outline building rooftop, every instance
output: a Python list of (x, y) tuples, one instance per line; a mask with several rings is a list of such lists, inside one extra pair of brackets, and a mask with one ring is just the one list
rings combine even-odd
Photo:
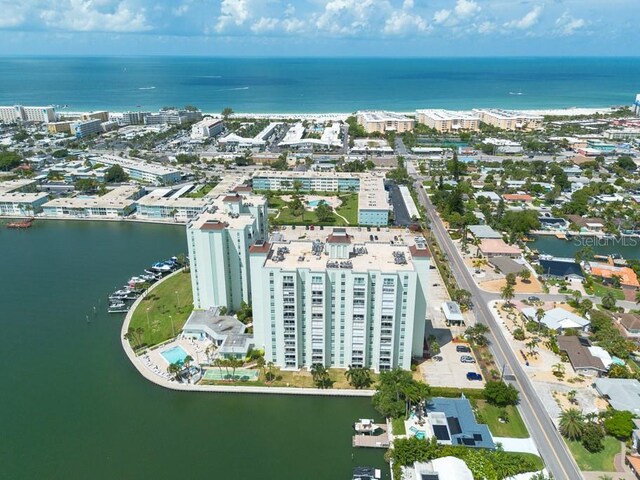
[(516, 261), (509, 257), (496, 256), (490, 259), (489, 258), (489, 263), (500, 270), (501, 273), (505, 275), (512, 273), (517, 274), (523, 271), (526, 267), (522, 264)]
[(605, 263), (589, 262), (589, 266), (592, 275), (608, 279), (611, 279), (615, 276), (619, 277), (621, 285), (628, 286), (637, 288), (640, 287), (640, 283), (634, 270), (628, 267), (621, 267)]
[(28, 179), (18, 179), (16, 180), (9, 180), (0, 182), (0, 194), (8, 193), (23, 189), (29, 187), (33, 187), (38, 183), (34, 180)]
[[(545, 311), (545, 314), (541, 321), (545, 325), (550, 329), (554, 330), (563, 329), (581, 329), (590, 324), (590, 321), (582, 317), (557, 306), (556, 308)], [(521, 310), (524, 315), (533, 320), (536, 320), (536, 308), (531, 307), (527, 307)]]
[[(324, 250), (324, 245), (319, 255), (312, 240), (296, 240), (294, 241), (276, 241), (271, 243), (271, 250), (265, 262), (265, 267), (289, 270), (300, 268), (306, 268), (316, 271), (323, 271), (329, 268), (346, 269), (358, 272), (365, 272), (371, 270), (377, 270), (387, 273), (402, 271), (416, 271), (410, 249), (406, 246), (367, 242), (360, 244), (352, 243), (354, 252), (359, 253), (350, 255), (349, 259), (332, 259)], [(398, 253), (403, 254), (404, 262), (395, 261)], [(283, 254), (278, 255), (279, 251)]]
[(548, 259), (540, 259), (539, 262), (545, 276), (546, 275), (564, 277), (572, 275), (581, 277), (585, 277), (580, 265), (572, 260)]
[(495, 117), (495, 118), (508, 120), (510, 119), (514, 120), (529, 119), (543, 120), (543, 116), (524, 112), (510, 110), (494, 109), (474, 109), (473, 112), (479, 114), (486, 114)]
[(557, 339), (558, 348), (566, 353), (572, 365), (575, 370), (582, 369), (591, 369), (603, 372), (607, 371), (602, 361), (599, 357), (593, 355), (589, 349), (591, 345), (587, 339), (575, 336), (558, 336)]
[(386, 111), (376, 110), (366, 110), (362, 111), (358, 111), (356, 116), (361, 116), (365, 122), (389, 122), (404, 121), (413, 122), (413, 119), (399, 113)]
[(420, 109), (416, 110), (416, 115), (424, 115), (432, 119), (437, 121), (458, 120), (479, 120), (479, 116), (476, 112), (472, 111), (458, 111), (439, 109)]
[(147, 163), (143, 161), (125, 158), (112, 155), (102, 155), (93, 157), (89, 158), (93, 162), (111, 165), (117, 164), (125, 168), (139, 171), (155, 175), (180, 174), (179, 170), (156, 163)]
[(602, 396), (606, 398), (613, 409), (624, 411), (629, 411), (640, 416), (640, 382), (635, 379), (598, 378), (595, 382), (595, 388)]
[(193, 310), (182, 329), (187, 330), (200, 330), (207, 331), (213, 338), (221, 338), (229, 335), (240, 334), (244, 333), (246, 328), (244, 324), (232, 316), (218, 315), (218, 309), (211, 309), (207, 310)]
[(482, 239), (479, 247), (482, 252), (486, 254), (518, 254), (522, 251), (516, 246), (509, 245), (501, 239)]
[(640, 316), (636, 314), (630, 313), (618, 313), (617, 316), (621, 325), (628, 331), (635, 330), (640, 330)]
[(213, 199), (205, 197), (201, 198), (196, 198), (181, 196), (177, 197), (173, 196), (168, 196), (165, 189), (158, 190), (155, 190), (136, 201), (139, 206), (177, 207), (175, 208), (205, 208)]
[(425, 408), (433, 433), (439, 442), (462, 446), (494, 449), (496, 446), (490, 431), (487, 425), (477, 423), (469, 400), (465, 398), (447, 398), (435, 397), (426, 402)]
[(117, 187), (101, 196), (82, 196), (66, 198), (56, 198), (44, 204), (44, 208), (50, 207), (85, 208), (117, 208), (122, 209), (130, 206), (136, 202), (135, 197), (141, 189), (137, 186), (125, 185)]
[(477, 238), (484, 239), (502, 239), (502, 233), (498, 232), (491, 227), (487, 225), (472, 225), (467, 228), (473, 236)]

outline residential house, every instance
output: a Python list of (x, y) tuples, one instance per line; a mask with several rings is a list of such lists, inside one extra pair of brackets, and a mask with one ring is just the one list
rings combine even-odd
[(600, 358), (593, 355), (589, 349), (591, 345), (588, 339), (575, 336), (557, 336), (557, 343), (560, 350), (566, 354), (573, 368), (576, 373), (591, 376), (600, 376), (607, 373), (607, 369)]
[[(539, 321), (544, 325), (551, 330), (561, 333), (569, 329), (573, 329), (583, 331), (587, 331), (590, 324), (590, 321), (582, 317), (559, 307), (557, 307), (550, 310), (545, 311), (544, 317)], [(530, 307), (524, 307), (521, 312), (530, 320), (538, 321), (536, 317), (536, 308)]]

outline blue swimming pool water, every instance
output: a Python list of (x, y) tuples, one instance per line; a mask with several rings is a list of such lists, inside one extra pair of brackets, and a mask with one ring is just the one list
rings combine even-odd
[(314, 200), (307, 202), (308, 206), (312, 207), (316, 207), (321, 203), (326, 202), (323, 200)]
[(170, 364), (184, 361), (184, 360), (188, 354), (183, 348), (177, 345), (160, 353)]

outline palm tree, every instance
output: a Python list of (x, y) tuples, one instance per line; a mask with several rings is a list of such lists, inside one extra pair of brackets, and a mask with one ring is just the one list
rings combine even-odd
[(559, 378), (563, 378), (565, 373), (565, 368), (564, 364), (560, 363), (559, 363), (552, 365), (552, 370), (554, 375)]
[(215, 359), (213, 363), (214, 366), (219, 368), (220, 376), (222, 379), (222, 367), (225, 366), (224, 363), (224, 359), (219, 357)]
[(538, 308), (535, 313), (535, 317), (538, 322), (538, 331), (542, 330), (541, 329), (542, 321), (545, 316), (545, 312), (542, 308)]
[(572, 408), (562, 411), (560, 416), (559, 427), (560, 433), (567, 438), (572, 440), (576, 440), (580, 439), (584, 431), (585, 421), (582, 412), (576, 408)]
[(236, 381), (235, 373), (236, 369), (237, 368), (242, 367), (244, 363), (241, 359), (234, 357), (232, 357), (227, 360), (228, 365), (232, 370), (232, 381)]
[(179, 378), (180, 371), (182, 370), (182, 365), (177, 362), (173, 363), (171, 363), (167, 368), (168, 373), (169, 373), (174, 376), (175, 380), (178, 380)]
[(539, 339), (535, 337), (528, 342), (527, 342), (526, 346), (528, 349), (531, 355), (536, 355), (537, 357), (538, 352), (535, 350), (539, 343), (540, 343), (540, 339)]
[(514, 288), (511, 284), (506, 284), (501, 290), (501, 297), (505, 300), (507, 305), (511, 305), (510, 301), (514, 298)]
[(266, 361), (265, 360), (264, 356), (260, 355), (256, 360), (256, 364), (259, 369), (263, 374), (264, 376), (264, 369)]
[(274, 363), (271, 361), (267, 363), (267, 371), (268, 369), (266, 376), (268, 381), (270, 382), (272, 381), (274, 377), (273, 372)]

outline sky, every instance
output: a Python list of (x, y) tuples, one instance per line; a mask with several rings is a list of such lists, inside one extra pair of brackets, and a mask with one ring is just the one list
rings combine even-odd
[(0, 55), (197, 55), (220, 56), (399, 56), (407, 57), (462, 56), (611, 56), (639, 55), (640, 35), (640, 0), (264, 0), (0, 0)]

